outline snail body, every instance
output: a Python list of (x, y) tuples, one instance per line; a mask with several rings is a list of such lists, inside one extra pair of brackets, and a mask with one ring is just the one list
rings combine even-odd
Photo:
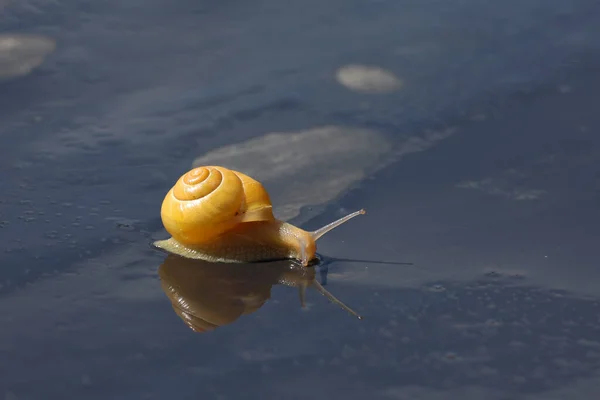
[(164, 227), (172, 237), (154, 242), (155, 246), (168, 252), (189, 258), (215, 262), (235, 263), (264, 261), (282, 259), (297, 259), (306, 267), (316, 255), (316, 241), (326, 233), (357, 215), (364, 214), (364, 210), (357, 211), (314, 231), (306, 231), (274, 217), (270, 197), (261, 183), (240, 172), (217, 166), (201, 166), (188, 171), (180, 177), (164, 198), (161, 208), (161, 217)]

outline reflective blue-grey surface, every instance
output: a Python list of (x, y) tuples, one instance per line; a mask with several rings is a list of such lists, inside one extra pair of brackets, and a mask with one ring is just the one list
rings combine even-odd
[[(600, 275), (597, 251), (600, 240), (600, 23), (600, 3), (594, 0), (481, 2), (395, 1), (222, 2), (116, 1), (100, 2), (0, 1), (0, 399), (161, 399), (166, 398), (265, 399), (364, 399), (596, 399), (600, 385)], [(281, 217), (310, 230), (363, 206), (368, 212), (320, 239), (319, 251), (326, 262), (310, 274), (290, 271), (290, 262), (261, 265), (254, 274), (204, 265), (194, 268), (149, 246), (152, 240), (166, 237), (159, 216), (162, 198), (181, 173), (203, 162), (239, 167), (264, 182)], [(359, 321), (320, 295), (309, 282), (312, 273), (331, 293), (365, 317)], [(307, 283), (306, 308), (300, 306), (297, 282)], [(204, 328), (194, 331), (187, 325), (190, 317)]]

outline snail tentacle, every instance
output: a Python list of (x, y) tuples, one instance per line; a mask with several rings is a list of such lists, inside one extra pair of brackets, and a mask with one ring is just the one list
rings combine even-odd
[(310, 233), (315, 241), (321, 237), (328, 232), (341, 225), (351, 219), (359, 215), (366, 214), (366, 210), (362, 209), (352, 213), (343, 217), (324, 226)]

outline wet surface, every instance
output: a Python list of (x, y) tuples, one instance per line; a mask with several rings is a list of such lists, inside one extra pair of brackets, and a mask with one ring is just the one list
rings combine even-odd
[[(54, 41), (57, 47), (26, 74), (6, 74), (0, 84), (0, 396), (9, 399), (299, 398), (466, 399), (595, 399), (600, 387), (600, 276), (597, 253), (600, 236), (600, 116), (596, 110), (600, 99), (600, 31), (597, 1), (481, 3), (305, 2), (300, 5), (175, 2), (0, 2), (1, 35), (35, 35)], [(311, 230), (364, 206), (368, 212), (318, 241), (325, 262), (315, 270), (292, 273), (288, 262), (264, 264), (255, 273), (217, 272), (202, 264), (197, 270), (150, 247), (152, 240), (166, 238), (159, 216), (161, 199), (179, 176), (196, 163), (222, 160), (266, 183), (278, 215)], [(284, 283), (312, 281), (313, 275), (326, 289), (365, 318), (359, 321), (307, 286), (305, 308), (301, 308), (298, 289)], [(173, 306), (169, 287), (186, 289), (180, 297), (211, 329), (195, 333)], [(29, 66), (36, 47), (24, 52), (0, 53), (0, 59)]]

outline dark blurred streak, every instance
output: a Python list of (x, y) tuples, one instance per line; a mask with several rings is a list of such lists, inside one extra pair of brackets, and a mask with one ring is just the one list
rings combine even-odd
[(334, 262), (340, 261), (347, 262), (351, 262), (375, 264), (401, 265), (414, 265), (414, 263), (409, 262), (405, 262), (374, 260), (347, 258), (331, 257), (319, 256), (321, 261), (321, 265), (328, 265)]
[(405, 262), (385, 261), (379, 261), (360, 259), (345, 258), (333, 257), (318, 255), (319, 263), (318, 261), (319, 274), (321, 278), (319, 282), (323, 285), (327, 285), (327, 276), (329, 269), (330, 265), (336, 262), (363, 263), (373, 264), (388, 265), (408, 265), (412, 266), (414, 263)]

